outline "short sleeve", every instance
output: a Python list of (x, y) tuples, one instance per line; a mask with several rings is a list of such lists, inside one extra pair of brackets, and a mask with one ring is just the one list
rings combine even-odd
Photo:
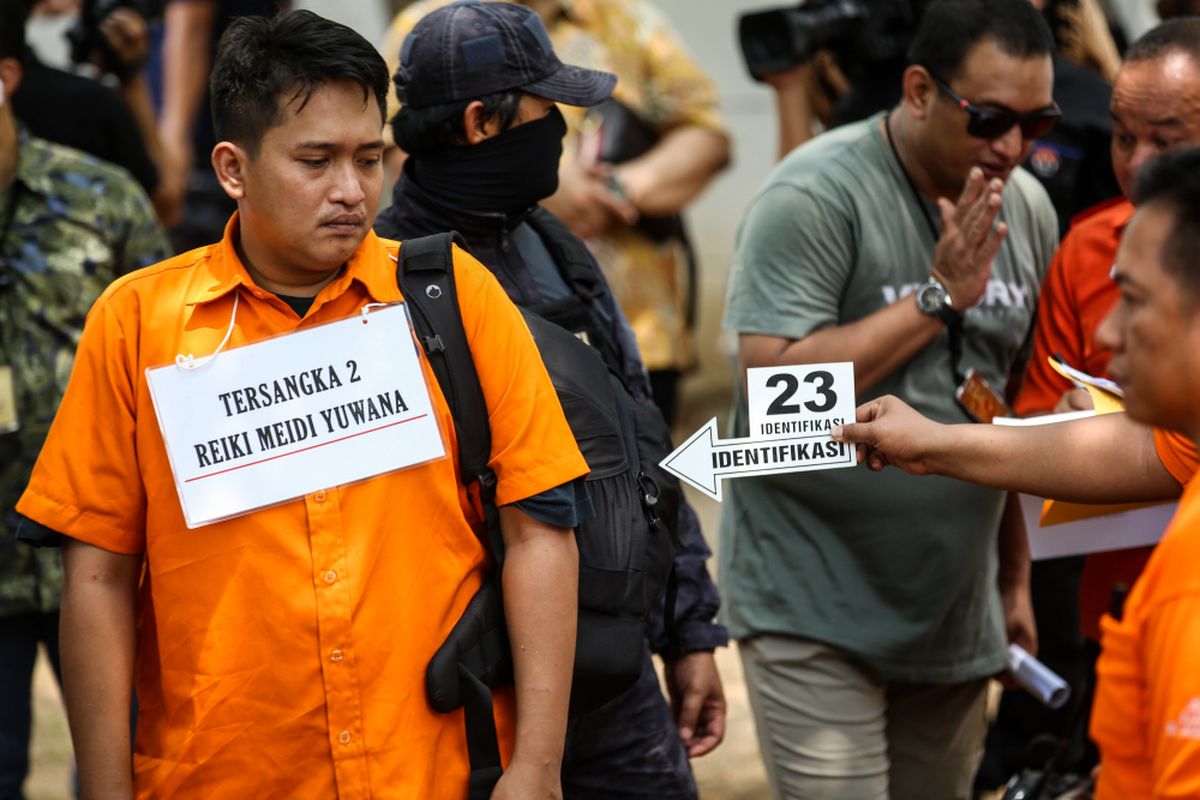
[(1065, 245), (1053, 259), (1050, 270), (1042, 287), (1033, 340), (1033, 350), (1015, 406), (1017, 413), (1022, 415), (1053, 410), (1064, 392), (1069, 390), (1073, 384), (1053, 370), (1047, 361), (1051, 355), (1061, 355), (1069, 365), (1083, 368), (1085, 357), (1085, 343), (1078, 312), (1074, 307), (1067, 277), (1067, 262), (1071, 252), (1069, 245)]
[(113, 552), (131, 554), (144, 551), (146, 495), (139, 467), (136, 440), (136, 390), (138, 377), (132, 368), (136, 344), (128, 338), (108, 293), (90, 312), (80, 341), (68, 386), (26, 489), (17, 506), (18, 513), (51, 530)]
[(1200, 462), (1195, 443), (1182, 434), (1157, 428), (1154, 432), (1155, 447), (1159, 458), (1164, 467), (1182, 486), (1188, 484), (1196, 472)]
[(837, 204), (803, 188), (782, 184), (767, 188), (754, 201), (740, 230), (729, 282), (725, 327), (733, 332), (771, 335), (798, 340), (817, 330), (837, 324), (844, 291), (852, 273), (856, 250), (850, 220)]
[(492, 438), (492, 458), (490, 464), (497, 477), (496, 503), (500, 505), (512, 504), (541, 493), (586, 474), (589, 469), (578, 448), (530, 332), (517, 309), (493, 275), (469, 254), (454, 246), (455, 279), (465, 329), (487, 406)]

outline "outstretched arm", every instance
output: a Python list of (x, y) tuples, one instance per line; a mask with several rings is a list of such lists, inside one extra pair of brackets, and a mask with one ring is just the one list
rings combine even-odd
[(891, 464), (913, 474), (939, 474), (994, 488), (1017, 491), (1074, 502), (1091, 503), (1146, 501), (1177, 497), (1182, 489), (1157, 457), (1152, 429), (1128, 418), (1126, 414), (1108, 414), (1070, 422), (1024, 427), (970, 424), (946, 425), (929, 420), (895, 397), (885, 396), (858, 407), (858, 423), (845, 425), (832, 432), (836, 440), (857, 445), (860, 459), (875, 471)]

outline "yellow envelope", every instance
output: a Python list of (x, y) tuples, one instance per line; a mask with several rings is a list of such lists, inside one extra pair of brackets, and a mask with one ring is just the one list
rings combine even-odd
[[(1077, 521), (1083, 519), (1109, 515), (1151, 506), (1158, 503), (1080, 504), (1048, 499), (1044, 502), (1040, 520), (1041, 528)], [(1091, 397), (1097, 415), (1124, 411), (1123, 399), (1097, 384), (1094, 377), (1072, 369), (1065, 369), (1059, 361), (1052, 357), (1047, 359), (1051, 367), (1062, 376), (1085, 389)]]

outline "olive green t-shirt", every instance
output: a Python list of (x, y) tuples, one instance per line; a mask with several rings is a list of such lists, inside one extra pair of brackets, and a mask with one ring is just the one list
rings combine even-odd
[[(1002, 670), (1006, 643), (996, 581), (998, 528), (1004, 493), (940, 477), (915, 477), (892, 468), (876, 473), (859, 467), (732, 480), (726, 486), (719, 561), (725, 620), (735, 638), (771, 632), (812, 638), (849, 651), (886, 681), (964, 682)], [(724, 320), (729, 331), (800, 339), (819, 329), (852, 323), (888, 306), (928, 278), (936, 241), (918, 201), (941, 228), (936, 205), (916, 197), (883, 135), (879, 116), (828, 133), (795, 150), (777, 167), (752, 202), (739, 231)], [(1024, 352), (1041, 283), (1057, 244), (1056, 214), (1044, 190), (1029, 174), (1018, 168), (1006, 183), (1000, 217), (1010, 230), (993, 264), (990, 282), (978, 305), (966, 311), (961, 369), (974, 368), (1002, 392)], [(895, 393), (928, 417), (945, 422), (970, 421), (956, 401), (946, 331), (857, 400)], [(733, 404), (731, 436), (748, 435), (746, 403), (739, 393)]]

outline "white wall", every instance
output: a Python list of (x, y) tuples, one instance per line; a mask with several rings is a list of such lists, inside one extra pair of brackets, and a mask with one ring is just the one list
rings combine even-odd
[(381, 47), (387, 25), (390, 21), (390, 12), (383, 0), (293, 0), (293, 7), (299, 9), (308, 9), (322, 16), (344, 24), (358, 32), (377, 47)]
[(720, 325), (726, 281), (737, 227), (748, 202), (775, 163), (777, 143), (776, 124), (772, 94), (766, 86), (752, 81), (745, 69), (737, 42), (736, 25), (738, 16), (745, 11), (787, 4), (787, 0), (654, 0), (670, 18), (697, 61), (718, 84), (723, 109), (733, 138), (733, 162), (691, 209), (688, 217), (700, 262), (699, 338), (701, 366), (686, 388), (690, 395), (706, 395), (727, 390), (731, 380), (728, 342), (722, 338)]

